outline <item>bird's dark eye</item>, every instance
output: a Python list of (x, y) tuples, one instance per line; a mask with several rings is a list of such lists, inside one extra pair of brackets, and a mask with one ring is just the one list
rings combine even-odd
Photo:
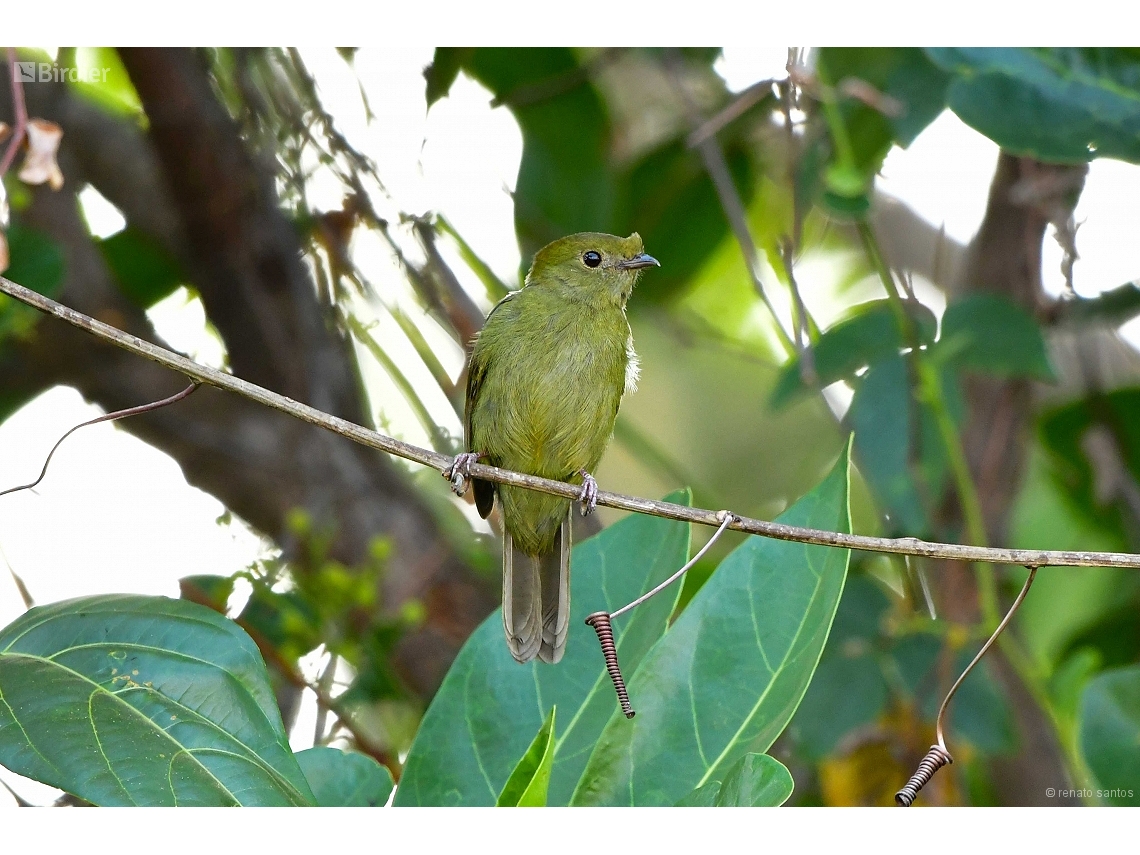
[(601, 253), (591, 250), (583, 254), (582, 259), (585, 265), (591, 268), (596, 268), (601, 264), (602, 258)]

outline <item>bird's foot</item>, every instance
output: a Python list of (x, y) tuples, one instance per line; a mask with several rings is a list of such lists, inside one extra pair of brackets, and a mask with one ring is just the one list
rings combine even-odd
[(466, 491), (467, 485), (471, 476), (470, 469), (471, 464), (476, 463), (484, 454), (480, 452), (465, 452), (456, 456), (449, 467), (443, 470), (442, 475), (451, 482), (453, 491), (458, 495), (462, 496)]
[(596, 480), (587, 472), (583, 468), (580, 472), (583, 479), (582, 487), (578, 500), (581, 504), (581, 512), (584, 517), (592, 512), (597, 506), (598, 488)]

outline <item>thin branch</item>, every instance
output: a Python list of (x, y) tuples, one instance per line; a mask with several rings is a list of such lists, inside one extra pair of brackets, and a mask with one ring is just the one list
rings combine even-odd
[[(130, 352), (181, 373), (194, 380), (223, 389), (338, 434), (366, 446), (442, 471), (454, 462), (451, 457), (399, 441), (196, 362), (89, 317), (0, 276), (0, 292), (69, 323)], [(883, 538), (806, 528), (733, 515), (732, 530), (783, 540), (834, 547), (962, 561), (980, 561), (1023, 566), (1116, 567), (1140, 570), (1140, 555), (1124, 553), (1006, 549), (923, 541), (917, 538)], [(718, 528), (723, 521), (718, 512), (599, 490), (598, 505)], [(521, 487), (570, 499), (579, 499), (581, 486), (475, 463), (470, 466), (471, 475), (480, 479)]]
[[(702, 137), (693, 144), (700, 156), (713, 185), (722, 209), (741, 250), (747, 271), (757, 294), (771, 315), (781, 343), (790, 357), (796, 353), (795, 347), (765, 289), (758, 272), (759, 253), (748, 226), (745, 208), (732, 178), (726, 159), (715, 134)], [(686, 92), (679, 76), (677, 56), (671, 56), (666, 63), (666, 69), (688, 115), (688, 121), (695, 131), (703, 125), (702, 118)]]
[(0, 177), (7, 173), (26, 134), (27, 122), (27, 113), (22, 82), (17, 75), (16, 66), (16, 53), (14, 48), (8, 47), (7, 52), (7, 58), (12, 91), (12, 95), (15, 124), (13, 128), (12, 137), (0, 163)]
[(695, 148), (716, 135), (721, 130), (761, 101), (773, 95), (773, 88), (779, 81), (775, 79), (767, 79), (756, 83), (744, 90), (726, 107), (691, 132), (687, 139), (688, 147)]
[(71, 428), (58, 439), (49, 452), (38, 477), (32, 482), (0, 491), (0, 496), (35, 488), (45, 477), (53, 457), (60, 446), (71, 434), (84, 427), (104, 422), (113, 421), (153, 411), (177, 402), (190, 395), (198, 386), (198, 382), (193, 382), (185, 389), (164, 399), (137, 406), (108, 413), (76, 425)]

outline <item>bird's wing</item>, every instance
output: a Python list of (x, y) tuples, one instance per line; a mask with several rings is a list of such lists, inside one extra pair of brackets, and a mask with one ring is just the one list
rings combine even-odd
[[(467, 451), (483, 451), (473, 447), (473, 438), (472, 419), (487, 370), (486, 354), (479, 348), (478, 336), (474, 343), (468, 371), (465, 400), (464, 421), (465, 442)], [(493, 509), (495, 493), (493, 483), (472, 478), (472, 483), (477, 510), (482, 518), (486, 519)], [(484, 328), (491, 321), (497, 310), (511, 299), (518, 292), (511, 292), (502, 298), (492, 309), (484, 323)]]

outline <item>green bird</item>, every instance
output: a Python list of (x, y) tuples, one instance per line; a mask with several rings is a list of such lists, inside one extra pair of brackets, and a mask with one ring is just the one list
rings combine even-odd
[[(625, 308), (641, 270), (660, 263), (645, 253), (638, 233), (625, 238), (599, 233), (581, 233), (559, 239), (537, 252), (522, 289), (508, 294), (493, 308), (475, 342), (469, 362), (465, 409), (465, 449), (444, 473), (461, 495), (476, 459), (498, 467), (581, 485), (582, 514), (590, 513), (596, 504), (597, 484), (589, 473), (598, 465), (614, 427), (621, 397), (635, 388), (639, 369)], [(564, 653), (569, 624), (571, 527), (571, 499), (473, 479), (476, 509), (486, 519), (498, 497), (505, 531), (503, 554), (503, 622), (510, 653), (523, 664), (537, 657), (556, 664)]]

